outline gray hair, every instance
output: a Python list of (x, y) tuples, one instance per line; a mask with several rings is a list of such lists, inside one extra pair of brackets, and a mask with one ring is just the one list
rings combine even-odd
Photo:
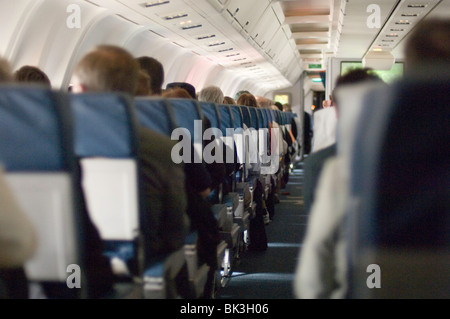
[(209, 102), (219, 104), (223, 104), (224, 99), (224, 95), (222, 91), (219, 87), (214, 86), (210, 86), (205, 88), (199, 93), (198, 100), (202, 102)]

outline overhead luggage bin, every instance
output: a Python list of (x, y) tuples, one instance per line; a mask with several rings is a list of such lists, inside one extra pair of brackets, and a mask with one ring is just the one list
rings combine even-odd
[(239, 24), (242, 29), (249, 33), (249, 29), (250, 30), (254, 29), (259, 22), (262, 16), (270, 4), (270, 0), (255, 0), (251, 1), (249, 0), (245, 1), (239, 0), (230, 0), (228, 5), (224, 14), (233, 17), (235, 21)]
[(281, 28), (281, 24), (277, 15), (276, 12), (278, 10), (279, 4), (273, 4), (272, 6), (268, 7), (264, 13), (260, 18), (253, 28), (248, 31), (250, 36), (262, 49), (266, 49), (278, 30)]

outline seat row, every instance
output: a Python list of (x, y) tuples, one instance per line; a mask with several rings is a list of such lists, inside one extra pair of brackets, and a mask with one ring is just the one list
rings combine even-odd
[[(90, 269), (86, 262), (87, 220), (83, 203), (85, 203), (90, 217), (98, 228), (103, 244), (103, 254), (109, 258), (117, 276), (116, 293), (110, 297), (138, 296), (144, 298), (177, 298), (176, 279), (182, 268), (187, 265), (189, 285), (195, 298), (202, 295), (209, 267), (198, 264), (197, 247), (198, 235), (194, 232), (187, 235), (183, 249), (163, 256), (146, 256), (141, 223), (143, 217), (140, 208), (138, 149), (138, 131), (140, 125), (173, 138), (177, 128), (190, 135), (193, 143), (202, 141), (203, 129), (199, 134), (197, 122), (207, 117), (217, 142), (223, 141), (236, 147), (238, 166), (223, 182), (232, 183), (231, 191), (224, 194), (221, 187), (213, 191), (213, 209), (220, 229), (222, 241), (216, 249), (221, 280), (230, 276), (233, 264), (240, 256), (245, 247), (249, 221), (252, 217), (251, 183), (248, 179), (248, 168), (255, 164), (250, 161), (251, 153), (257, 152), (258, 159), (281, 154), (272, 154), (269, 145), (272, 123), (289, 126), (292, 115), (277, 111), (228, 105), (218, 105), (191, 100), (173, 99), (132, 98), (126, 95), (107, 93), (71, 94), (34, 87), (16, 86), (1, 86), (0, 94), (0, 162), (4, 166), (8, 181), (18, 200), (35, 225), (39, 235), (39, 247), (34, 257), (24, 266), (30, 283), (57, 283), (63, 287), (72, 287), (75, 298), (90, 298), (93, 287), (83, 274), (84, 269)], [(270, 193), (273, 182), (277, 180), (277, 170), (273, 171), (261, 169), (260, 179), (264, 181), (265, 191)], [(84, 282), (77, 287), (76, 280)], [(232, 137), (231, 143), (226, 139)]]

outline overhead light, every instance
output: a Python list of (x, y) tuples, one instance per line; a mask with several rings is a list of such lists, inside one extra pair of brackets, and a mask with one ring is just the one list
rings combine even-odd
[(425, 8), (427, 5), (428, 4), (408, 4), (408, 8)]
[(377, 52), (382, 51), (384, 50), (380, 47), (375, 47), (374, 49), (373, 47), (373, 51), (379, 51)]
[(159, 0), (155, 1), (149, 1), (145, 3), (145, 7), (152, 7), (160, 5), (162, 5), (170, 3), (170, 1), (168, 0)]
[(197, 37), (197, 40), (203, 40), (213, 38), (217, 36), (214, 34), (210, 35)]
[(314, 78), (313, 77), (312, 82), (317, 83), (321, 83), (322, 81), (322, 79), (320, 78)]
[(165, 20), (171, 20), (187, 17), (188, 15), (187, 13), (184, 13), (180, 14), (172, 15), (164, 17)]
[(202, 27), (202, 24), (197, 24), (195, 25), (183, 26), (182, 28), (183, 30), (187, 30), (191, 29), (198, 28)]
[(401, 14), (402, 17), (416, 17), (419, 15), (417, 14)]
[(391, 52), (385, 51), (370, 51), (363, 57), (362, 61), (364, 69), (365, 68), (371, 68), (375, 70), (390, 70), (394, 64), (395, 62), (395, 58)]
[(221, 42), (217, 41), (215, 42), (210, 42), (208, 46), (211, 47), (222, 45), (226, 44), (224, 43), (226, 42)]
[(227, 49), (222, 49), (217, 52), (221, 53), (226, 52), (234, 50), (234, 48), (229, 48)]

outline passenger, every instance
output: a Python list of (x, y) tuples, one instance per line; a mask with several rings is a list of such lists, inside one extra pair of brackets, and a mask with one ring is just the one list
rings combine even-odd
[(171, 88), (167, 89), (162, 93), (162, 97), (169, 98), (179, 98), (192, 99), (192, 97), (186, 89), (175, 87), (176, 88)]
[[(312, 204), (314, 200), (314, 195), (319, 177), (324, 164), (326, 160), (336, 155), (336, 143), (335, 143), (327, 147), (311, 154), (304, 162), (304, 182), (303, 193), (305, 209), (306, 214), (310, 212)], [(369, 69), (355, 69), (338, 78), (335, 86), (335, 90), (344, 85), (360, 83), (366, 81), (380, 81), (382, 80)], [(338, 106), (336, 101), (333, 102), (337, 116), (339, 117), (338, 112)]]
[(51, 88), (51, 82), (47, 74), (37, 67), (33, 66), (22, 66), (21, 68), (16, 71), (14, 75), (16, 80), (16, 81), (21, 82), (32, 83), (36, 83), (41, 84), (49, 88)]
[(151, 79), (147, 72), (141, 69), (139, 72), (139, 76), (138, 85), (135, 94), (135, 96), (149, 96), (151, 95), (151, 91), (150, 86)]
[(311, 153), (312, 145), (313, 133), (311, 116), (309, 113), (305, 112), (304, 111), (303, 128), (303, 141), (302, 145), (303, 149), (303, 155), (304, 157), (310, 154)]
[[(224, 178), (224, 164), (217, 164), (195, 163), (192, 157), (190, 164), (185, 162), (186, 185), (188, 201), (188, 205), (187, 212), (191, 221), (191, 229), (198, 231), (199, 240), (198, 247), (199, 264), (206, 264), (210, 267), (208, 277), (203, 296), (203, 298), (208, 299), (213, 295), (215, 271), (218, 267), (217, 260), (217, 247), (220, 242), (220, 236), (218, 224), (211, 209), (211, 204), (208, 199), (212, 190), (216, 189)], [(195, 89), (192, 85), (185, 83), (172, 83), (167, 86), (163, 96), (169, 98), (181, 98), (192, 99), (196, 96)], [(210, 122), (205, 119), (203, 126), (204, 130), (210, 127)], [(192, 144), (191, 149), (191, 153), (193, 157), (194, 149)]]
[(274, 104), (278, 109), (280, 111), (284, 111), (283, 106), (280, 102), (275, 102)]
[(250, 92), (246, 90), (240, 90), (242, 91), (238, 91), (235, 96), (234, 100), (237, 101), (240, 96), (241, 95), (245, 93), (249, 93), (250, 95)]
[(162, 85), (164, 81), (164, 70), (163, 66), (159, 61), (154, 58), (150, 57), (143, 56), (136, 59), (139, 63), (142, 70), (146, 71), (150, 78), (150, 94), (148, 95), (155, 96), (161, 96), (162, 92)]
[(20, 206), (6, 181), (2, 167), (0, 167), (0, 287), (3, 283), (3, 292), (0, 288), (0, 299), (28, 299), (28, 284), (24, 268), (25, 263), (32, 258), (37, 249), (38, 237), (34, 226)]
[(0, 83), (8, 83), (13, 82), (14, 78), (12, 73), (12, 69), (9, 62), (5, 59), (0, 57)]
[(412, 37), (407, 43), (405, 47), (405, 53), (407, 65), (406, 72), (418, 73), (422, 74), (422, 69), (431, 66), (437, 66), (440, 64), (445, 65), (450, 63), (450, 48), (447, 41), (450, 31), (450, 23), (448, 19), (435, 19), (437, 18), (421, 22), (420, 27), (418, 26)]
[[(282, 131), (280, 126), (277, 121), (273, 121), (269, 128), (278, 129), (278, 139), (275, 145), (278, 151), (280, 158), (278, 170), (276, 174), (277, 176), (281, 171), (285, 171), (285, 164), (283, 160), (287, 153), (288, 145), (286, 139), (286, 133)], [(284, 181), (277, 179), (277, 182), (274, 181), (274, 187), (273, 198), (270, 199), (268, 203), (270, 221), (274, 219), (274, 209), (271, 208), (276, 204), (280, 203), (280, 199), (279, 196), (281, 189), (285, 187)], [(280, 110), (279, 106), (276, 106), (274, 102), (266, 98), (260, 97), (258, 100), (260, 107), (268, 108), (275, 111), (279, 111)], [(270, 130), (270, 134), (272, 134), (272, 130)], [(270, 140), (272, 137), (270, 135)], [(273, 199), (273, 204), (271, 203)]]
[(258, 104), (259, 107), (264, 108), (270, 108), (273, 103), (270, 99), (260, 96), (256, 96), (256, 100)]
[(191, 84), (184, 82), (175, 82), (167, 84), (166, 89), (167, 90), (173, 88), (182, 88), (186, 90), (188, 92), (192, 99), (197, 100), (196, 90), (194, 86)]
[(218, 104), (222, 104), (224, 99), (224, 95), (222, 91), (219, 87), (215, 86), (209, 86), (200, 91), (199, 95), (198, 96), (198, 100), (202, 102), (208, 102)]
[(286, 103), (287, 104), (281, 105), (281, 111), (286, 112), (290, 112), (291, 114), (292, 110), (292, 106), (290, 104)]
[[(184, 181), (183, 167), (175, 164), (171, 158), (171, 150), (175, 144), (167, 137), (142, 127), (139, 132), (139, 160), (142, 201), (141, 211), (144, 212), (144, 218), (145, 222), (141, 225), (145, 241), (146, 262), (152, 260), (152, 258), (178, 250), (182, 248), (189, 228), (189, 221), (186, 215), (186, 195)], [(131, 95), (135, 93), (139, 75), (139, 66), (135, 59), (124, 49), (114, 46), (103, 45), (97, 47), (83, 57), (76, 67), (73, 74), (74, 84), (73, 93), (92, 92), (123, 92)]]
[[(256, 204), (256, 215), (250, 220), (249, 231), (249, 242), (248, 249), (251, 251), (266, 251), (268, 242), (265, 227), (265, 225), (270, 224), (270, 214), (267, 209), (266, 203), (264, 197), (264, 190), (261, 181), (259, 180), (260, 170), (260, 160), (258, 154), (254, 154), (250, 153), (250, 158), (249, 179), (254, 181), (253, 199)], [(256, 98), (253, 94), (243, 92), (238, 98), (236, 102), (237, 105), (259, 108)], [(252, 141), (256, 145), (257, 141)], [(245, 123), (243, 128), (246, 128)]]
[(237, 105), (255, 107), (259, 107), (256, 98), (253, 94), (249, 93), (242, 93), (238, 98), (236, 101), (236, 103)]
[[(352, 178), (352, 198), (356, 198), (358, 209), (350, 215), (350, 220), (356, 213), (358, 218), (356, 225), (363, 225), (351, 233), (352, 237), (349, 242), (351, 286), (350, 296), (357, 298), (365, 297), (365, 291), (372, 298), (445, 299), (450, 298), (450, 204), (449, 151), (450, 137), (448, 133), (450, 114), (448, 106), (441, 102), (449, 99), (450, 67), (450, 48), (447, 40), (450, 36), (450, 19), (428, 18), (417, 25), (410, 34), (404, 48), (406, 64), (405, 79), (396, 84), (393, 90), (378, 90), (369, 96), (368, 106), (362, 110), (364, 117), (358, 128), (354, 151), (352, 158), (359, 164), (352, 166), (355, 174)], [(381, 271), (381, 289), (367, 290), (367, 265), (379, 264)], [(354, 242), (363, 243), (355, 247)]]
[[(344, 160), (340, 156), (336, 156), (336, 144), (327, 149), (314, 153), (305, 160), (305, 178), (304, 197), (305, 205), (310, 213), (307, 230), (301, 250), (294, 281), (295, 293), (297, 297), (306, 299), (319, 298), (345, 298), (347, 293), (348, 285), (346, 274), (346, 247), (344, 231), (344, 216), (346, 212), (346, 204), (348, 197), (348, 181), (342, 164)], [(334, 91), (335, 92), (341, 87), (361, 83), (382, 83), (382, 80), (369, 69), (355, 69), (338, 78)], [(340, 106), (346, 102), (334, 99), (336, 111), (339, 115)]]
[[(228, 163), (226, 159), (227, 149), (228, 145), (223, 145), (223, 156), (222, 161), (225, 166), (225, 172), (222, 176), (222, 165), (212, 164), (217, 167), (211, 167), (210, 171), (217, 171), (221, 172), (218, 176), (214, 176), (214, 173), (211, 172), (213, 179), (218, 179), (222, 185), (222, 195), (224, 196), (231, 192), (232, 188), (231, 174), (235, 171), (238, 165), (236, 147), (234, 147), (234, 160), (232, 163)], [(201, 102), (206, 102), (218, 104), (222, 104), (224, 100), (224, 95), (222, 91), (219, 87), (215, 86), (211, 86), (204, 88), (199, 94), (197, 99)], [(211, 195), (215, 198), (209, 198), (213, 203), (217, 203), (218, 199), (217, 200), (218, 196), (217, 192), (219, 191), (216, 186), (216, 192)], [(209, 141), (205, 141), (207, 145), (214, 140), (210, 140)], [(206, 125), (211, 126), (208, 122)], [(229, 150), (231, 151), (231, 147)]]
[(234, 105), (236, 104), (235, 100), (231, 97), (229, 96), (225, 96), (223, 102), (223, 104), (230, 105)]

